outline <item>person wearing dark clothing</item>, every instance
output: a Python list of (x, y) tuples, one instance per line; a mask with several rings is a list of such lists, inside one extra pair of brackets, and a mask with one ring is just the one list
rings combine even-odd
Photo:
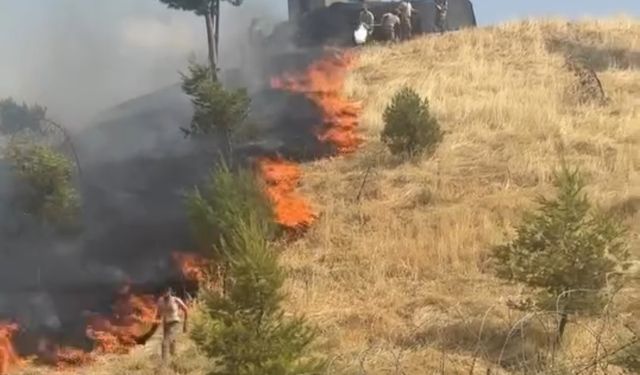
[(436, 20), (435, 24), (438, 32), (442, 33), (446, 31), (448, 27), (447, 22), (448, 0), (435, 0), (436, 10)]

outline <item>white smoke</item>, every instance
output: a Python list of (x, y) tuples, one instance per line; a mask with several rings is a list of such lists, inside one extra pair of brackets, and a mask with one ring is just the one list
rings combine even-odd
[[(95, 1), (59, 0), (36, 0), (27, 2), (15, 2), (0, 5), (0, 42), (2, 46), (0, 62), (0, 97), (12, 96), (20, 101), (37, 102), (48, 107), (50, 115), (72, 128), (83, 127), (97, 112), (127, 100), (179, 82), (178, 72), (185, 69), (188, 57), (193, 54), (202, 59), (206, 56), (206, 40), (204, 20), (192, 13), (169, 9), (157, 0), (136, 1), (124, 0)], [(224, 2), (220, 52), (223, 67), (236, 65), (241, 58), (248, 28), (252, 18), (257, 17), (279, 20), (286, 18), (286, 2), (275, 2), (271, 0), (246, 0), (242, 6), (236, 8)]]

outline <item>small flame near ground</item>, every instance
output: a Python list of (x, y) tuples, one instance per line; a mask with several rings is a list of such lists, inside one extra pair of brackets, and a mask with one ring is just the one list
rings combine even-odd
[(12, 341), (13, 336), (18, 330), (18, 325), (13, 323), (3, 322), (0, 321), (0, 375), (7, 375), (11, 369), (19, 366), (22, 362), (15, 350)]
[(172, 255), (173, 261), (181, 272), (186, 281), (194, 282), (199, 285), (207, 281), (207, 271), (211, 264), (210, 260), (199, 254), (194, 253), (174, 252)]
[[(315, 130), (316, 137), (322, 142), (329, 143), (335, 146), (339, 156), (354, 152), (362, 142), (362, 138), (357, 134), (357, 130), (361, 108), (359, 104), (348, 99), (343, 93), (345, 80), (349, 69), (355, 63), (355, 53), (332, 53), (310, 65), (304, 72), (297, 74), (285, 74), (280, 77), (274, 77), (270, 84), (274, 88), (303, 94), (320, 108), (324, 120)], [(280, 158), (260, 158), (258, 162), (258, 167), (266, 183), (267, 196), (274, 202), (277, 223), (288, 229), (305, 229), (313, 223), (316, 217), (308, 201), (295, 192), (301, 178), (302, 172), (296, 163)]]
[(89, 314), (86, 332), (87, 336), (96, 342), (96, 353), (122, 354), (127, 353), (129, 349), (139, 343), (140, 338), (149, 332), (154, 324), (158, 323), (157, 319), (156, 298), (151, 295), (139, 295), (132, 293), (130, 285), (125, 285), (119, 292), (115, 302), (112, 307), (112, 314), (108, 316), (97, 314)]
[(76, 348), (65, 347), (61, 347), (57, 344), (45, 338), (39, 339), (38, 347), (39, 359), (47, 363), (54, 365), (59, 369), (66, 369), (72, 367), (76, 367), (85, 365), (91, 362), (94, 358), (92, 354)]

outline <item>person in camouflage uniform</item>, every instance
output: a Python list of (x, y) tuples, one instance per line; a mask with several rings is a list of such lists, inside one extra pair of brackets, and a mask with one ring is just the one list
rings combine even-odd
[(386, 41), (397, 42), (398, 40), (397, 36), (396, 29), (400, 23), (399, 12), (397, 9), (395, 12), (391, 13), (392, 12), (386, 13), (382, 16), (382, 27), (383, 37)]
[(400, 19), (400, 40), (409, 40), (412, 36), (412, 15), (416, 12), (408, 0), (404, 0), (400, 2), (398, 7)]
[(435, 0), (436, 10), (436, 20), (435, 24), (437, 29), (441, 34), (447, 30), (447, 18), (448, 4), (448, 0)]
[(364, 25), (367, 31), (367, 34), (370, 35), (372, 34), (374, 27), (375, 19), (373, 14), (368, 8), (368, 4), (367, 6), (366, 2), (362, 1), (362, 8), (359, 15), (359, 24)]

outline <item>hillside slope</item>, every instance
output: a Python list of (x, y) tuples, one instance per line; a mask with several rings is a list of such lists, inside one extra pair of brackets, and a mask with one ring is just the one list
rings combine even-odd
[[(539, 324), (508, 308), (506, 301), (517, 298), (520, 290), (494, 278), (486, 264), (489, 247), (510, 237), (524, 210), (533, 206), (534, 196), (551, 192), (550, 177), (562, 157), (588, 172), (590, 197), (605, 207), (622, 211), (631, 225), (635, 254), (639, 254), (640, 206), (640, 22), (624, 19), (569, 24), (561, 21), (527, 22), (425, 37), (396, 46), (372, 46), (362, 49), (346, 87), (350, 95), (364, 105), (361, 126), (366, 142), (354, 156), (305, 164), (302, 191), (321, 215), (306, 237), (286, 246), (282, 260), (290, 275), (288, 308), (304, 314), (321, 329), (321, 347), (335, 358), (331, 374), (442, 374), (469, 374), (475, 358), (476, 373), (516, 373), (508, 368), (523, 362), (546, 340)], [(379, 141), (383, 110), (394, 92), (407, 84), (426, 97), (447, 134), (434, 157), (404, 164), (389, 156)], [(76, 374), (156, 374), (157, 342), (128, 356), (108, 358)], [(604, 105), (578, 103), (577, 78), (565, 64), (568, 53), (587, 60), (596, 70), (608, 99)], [(593, 352), (594, 340), (589, 327), (599, 328), (600, 321), (584, 319), (568, 328), (564, 354), (578, 363)], [(640, 305), (636, 291), (630, 287), (617, 302), (615, 314), (620, 318), (608, 324), (602, 341), (613, 348), (615, 335), (626, 321), (640, 321)], [(202, 360), (190, 347), (174, 365), (183, 374), (203, 374)], [(517, 333), (504, 343), (513, 327)], [(38, 370), (28, 369), (24, 374), (36, 374)]]
[[(304, 181), (306, 194), (312, 198), (323, 216), (309, 235), (286, 251), (286, 263), (294, 276), (289, 285), (293, 307), (310, 315), (323, 328), (328, 348), (341, 355), (338, 362), (357, 373), (364, 367), (368, 374), (419, 374), (440, 373), (444, 349), (446, 374), (468, 374), (475, 351), (480, 356), (476, 369), (495, 366), (501, 356), (503, 365), (515, 364), (538, 342), (534, 327), (528, 329), (524, 341), (517, 335), (500, 354), (508, 332), (521, 315), (508, 309), (504, 301), (519, 292), (495, 279), (485, 265), (490, 246), (504, 240), (537, 194), (550, 192), (550, 177), (562, 156), (588, 173), (590, 197), (604, 206), (622, 208), (634, 230), (636, 254), (640, 227), (640, 23), (620, 19), (570, 24), (561, 21), (527, 22), (421, 38), (395, 47), (375, 46), (363, 49), (348, 84), (349, 95), (362, 101), (364, 111), (361, 124), (368, 143), (352, 158), (319, 162), (306, 167)], [(404, 164), (394, 161), (379, 143), (383, 111), (394, 91), (407, 84), (426, 97), (447, 134), (433, 159)], [(577, 104), (576, 78), (566, 65), (568, 53), (590, 62), (599, 76), (608, 99), (607, 105)], [(586, 330), (573, 325), (567, 343), (567, 356), (577, 358), (593, 351), (592, 339)], [(622, 310), (639, 315), (640, 304), (622, 299)], [(358, 193), (369, 166), (371, 170), (358, 201)]]

